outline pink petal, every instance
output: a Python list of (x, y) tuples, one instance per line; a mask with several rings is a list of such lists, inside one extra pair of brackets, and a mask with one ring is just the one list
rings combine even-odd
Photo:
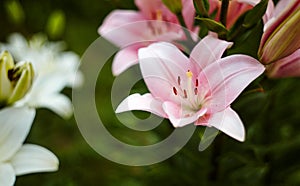
[(192, 0), (182, 0), (183, 9), (182, 10), (182, 14), (187, 27), (190, 30), (194, 30), (193, 26), (195, 18), (195, 11), (194, 7), (193, 2)]
[(300, 77), (300, 49), (298, 49), (292, 54), (284, 58), (279, 60), (267, 67), (267, 73), (269, 77), (274, 78), (293, 77)]
[(220, 130), (226, 134), (237, 140), (242, 142), (243, 141), (245, 140), (245, 130), (242, 122), (237, 113), (229, 107), (223, 111), (213, 114), (209, 120), (209, 125), (214, 127)]
[(115, 10), (110, 13), (106, 18), (103, 23), (99, 28), (98, 31), (101, 36), (120, 47), (125, 47), (137, 42), (143, 41), (145, 40), (144, 35), (144, 31), (148, 29), (149, 29), (147, 23), (146, 18), (140, 13), (135, 11), (127, 10)]
[(221, 40), (212, 36), (208, 35), (199, 42), (194, 48), (191, 53), (190, 58), (193, 61), (198, 64), (201, 69), (203, 69), (207, 66), (219, 59), (220, 59), (225, 50), (232, 45), (232, 43), (227, 41)]
[(153, 97), (151, 94), (148, 93), (143, 95), (137, 94), (133, 94), (124, 99), (119, 105), (116, 110), (116, 113), (118, 113), (135, 110), (141, 110), (150, 112), (157, 115), (161, 117), (166, 117), (166, 115), (163, 110), (162, 107), (162, 103), (154, 98)]
[(156, 20), (156, 15), (157, 11), (161, 11), (163, 16), (164, 21), (166, 21), (176, 23), (177, 21), (176, 15), (171, 12), (163, 3), (162, 0), (150, 0), (152, 1), (146, 0), (135, 0), (135, 3), (136, 5), (144, 16), (149, 20)]
[(185, 112), (182, 107), (183, 106), (178, 106), (178, 105), (172, 102), (168, 102), (168, 101), (163, 103), (163, 109), (167, 115), (167, 117), (173, 125), (175, 127), (182, 127), (186, 125), (190, 124), (194, 122), (200, 117), (204, 115), (206, 113), (207, 109), (204, 108), (195, 113), (188, 116), (184, 116), (184, 112)]
[(253, 5), (251, 5), (256, 3), (252, 1), (239, 2), (241, 1), (232, 1), (229, 3), (229, 7), (227, 17), (227, 23), (226, 27), (229, 28), (235, 23), (239, 16), (246, 12), (247, 11), (253, 8)]
[(251, 57), (244, 55), (233, 55), (221, 59), (205, 68), (199, 75), (200, 84), (202, 83), (206, 85), (210, 91), (210, 100), (205, 107), (210, 107), (209, 113), (217, 112), (224, 109), (230, 105), (247, 86), (261, 74), (264, 72), (265, 68), (255, 59)]
[(138, 63), (138, 46), (134, 45), (135, 46), (130, 46), (122, 49), (116, 54), (113, 61), (112, 68), (113, 75), (117, 76), (123, 72), (130, 67)]
[[(274, 12), (274, 14), (272, 15), (276, 16), (280, 14), (282, 12), (287, 8), (294, 2), (294, 3), (298, 3), (298, 5), (300, 1), (298, 0), (280, 0), (276, 5)], [(297, 1), (299, 2), (296, 2)]]
[(177, 85), (178, 80), (178, 76), (185, 77), (187, 69), (189, 69), (189, 61), (187, 57), (175, 46), (171, 44), (162, 42), (160, 43), (155, 43), (145, 48), (140, 49), (138, 53), (140, 66), (143, 77), (149, 90), (155, 98), (161, 99), (159, 100), (164, 101), (170, 100), (170, 97), (173, 93), (173, 87)]
[(275, 8), (275, 6), (272, 0), (269, 0), (267, 8), (264, 17), (263, 15), (263, 20), (265, 24), (271, 19), (272, 19), (272, 18), (274, 14), (273, 15)]

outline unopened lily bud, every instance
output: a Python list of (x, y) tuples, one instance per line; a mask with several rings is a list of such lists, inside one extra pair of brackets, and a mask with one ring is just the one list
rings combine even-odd
[(0, 107), (11, 104), (23, 98), (30, 88), (32, 84), (32, 82), (34, 78), (34, 71), (31, 63), (27, 62), (21, 62), (16, 65), (15, 65), (12, 57), (8, 51), (5, 51), (0, 54)]
[(182, 8), (182, 1), (180, 0), (162, 0), (163, 2), (168, 8), (172, 13), (177, 14), (181, 12)]
[(290, 55), (300, 48), (300, 1), (294, 1), (299, 4), (295, 4), (296, 8), (291, 7), (288, 11), (276, 20), (265, 32), (263, 36), (261, 45), (258, 54), (261, 62), (265, 64), (269, 64), (281, 59)]

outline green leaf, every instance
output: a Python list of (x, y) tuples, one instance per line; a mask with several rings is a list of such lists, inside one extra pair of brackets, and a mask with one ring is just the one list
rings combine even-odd
[(223, 37), (227, 35), (228, 31), (225, 27), (225, 26), (218, 22), (214, 20), (207, 18), (202, 18), (196, 17), (196, 19), (200, 21), (200, 23), (204, 24), (210, 31), (215, 32), (220, 36)]
[(253, 8), (253, 9), (249, 11), (245, 17), (243, 25), (244, 27), (249, 28), (257, 24), (262, 18), (266, 11), (268, 4), (268, 0), (263, 0), (258, 4)]
[(197, 13), (202, 17), (208, 17), (209, 5), (208, 1), (206, 0), (193, 0), (194, 6)]

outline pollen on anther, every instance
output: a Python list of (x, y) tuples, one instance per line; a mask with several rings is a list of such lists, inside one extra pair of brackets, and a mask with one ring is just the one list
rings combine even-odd
[(189, 69), (186, 73), (186, 75), (188, 78), (192, 78), (193, 74)]
[(184, 98), (187, 98), (187, 92), (184, 88)]
[(176, 96), (177, 94), (177, 90), (174, 86), (173, 88), (173, 92)]

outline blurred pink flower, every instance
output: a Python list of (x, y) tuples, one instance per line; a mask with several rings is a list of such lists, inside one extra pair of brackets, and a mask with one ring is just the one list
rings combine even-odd
[(299, 53), (300, 45), (300, 0), (281, 0), (276, 6), (271, 16), (267, 21), (264, 28), (264, 34), (263, 34), (258, 54), (260, 59), (262, 63), (267, 64), (272, 64), (267, 67), (267, 73), (269, 77), (273, 77), (277, 78), (284, 77), (300, 76), (300, 72), (299, 68), (300, 64), (300, 51)]
[[(116, 55), (113, 62), (112, 69), (114, 75), (118, 75), (133, 65), (138, 63), (137, 58), (138, 48), (144, 47), (156, 41), (168, 41), (168, 42), (185, 39), (185, 35), (175, 14), (170, 11), (163, 3), (162, 0), (134, 0), (139, 10), (138, 11), (130, 10), (115, 10), (109, 14), (100, 27), (98, 31), (100, 35), (119, 47), (122, 48)], [(193, 26), (195, 13), (192, 0), (182, 0), (182, 14), (186, 25), (189, 30), (193, 30)]]
[[(234, 25), (234, 24), (237, 20), (242, 14), (251, 9), (261, 1), (259, 0), (231, 0), (229, 4), (227, 16), (227, 23), (226, 27), (229, 28)], [(220, 14), (222, 1), (218, 0), (209, 0), (210, 4), (210, 13), (211, 13), (216, 10), (219, 10), (217, 11), (216, 20), (219, 21), (220, 21)], [(268, 4), (268, 6), (264, 19), (265, 21), (270, 15), (271, 11), (273, 8), (273, 2), (270, 0)]]
[(133, 110), (142, 110), (150, 112), (170, 120), (174, 127), (181, 127), (191, 123), (217, 128), (232, 137), (242, 142), (246, 136), (242, 122), (236, 112), (231, 109), (230, 105), (243, 90), (246, 86), (263, 73), (265, 67), (252, 57), (244, 55), (234, 55), (220, 59), (223, 53), (232, 43), (217, 39), (211, 36), (207, 36), (198, 43), (195, 47), (188, 58), (175, 46), (171, 44), (162, 42), (152, 44), (146, 48), (139, 49), (139, 63), (144, 80), (150, 92), (144, 95), (136, 94), (131, 95), (121, 102), (116, 111), (118, 113)]

